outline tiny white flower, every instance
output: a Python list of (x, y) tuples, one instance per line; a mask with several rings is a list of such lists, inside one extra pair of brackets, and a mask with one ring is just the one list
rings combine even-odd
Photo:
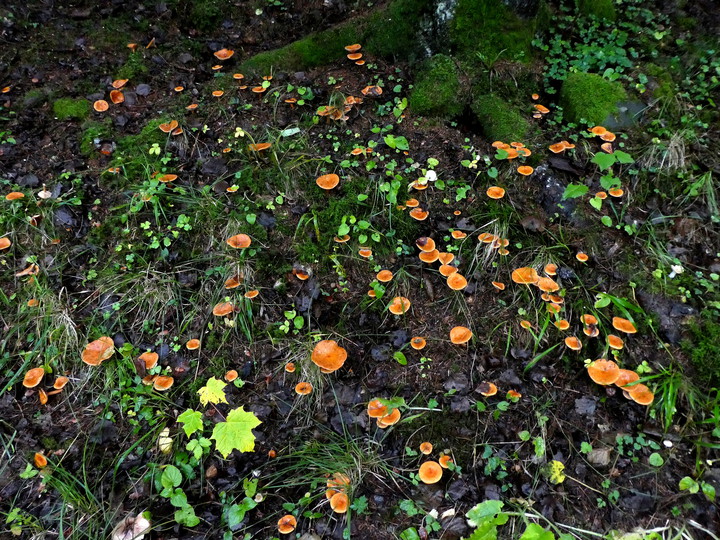
[(435, 171), (433, 170), (428, 170), (426, 174), (425, 173), (425, 178), (427, 181), (434, 182), (437, 180), (437, 175)]

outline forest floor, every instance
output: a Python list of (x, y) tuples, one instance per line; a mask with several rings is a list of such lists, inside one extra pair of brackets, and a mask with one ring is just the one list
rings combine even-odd
[[(556, 49), (541, 53), (523, 68), (538, 96), (526, 95), (517, 110), (533, 128), (527, 141), (492, 141), (465, 111), (448, 120), (418, 116), (409, 105), (417, 63), (365, 54), (359, 66), (340, 49), (335, 61), (310, 68), (253, 74), (239, 69), (247, 59), (358, 16), (360, 2), (237, 2), (208, 28), (182, 14), (183, 3), (22, 4), (11, 1), (0, 7), (0, 187), (0, 285), (0, 538), (108, 538), (121, 520), (145, 512), (153, 528), (145, 538), (428, 538), (469, 538), (476, 524), (504, 538), (519, 538), (530, 522), (569, 538), (603, 537), (617, 530), (667, 538), (718, 538), (720, 529), (714, 489), (720, 482), (720, 326), (720, 215), (718, 211), (718, 61), (712, 51), (686, 52), (694, 30), (712, 35), (718, 21), (699, 12), (666, 11), (653, 63), (684, 66), (666, 80), (630, 70), (622, 81), (640, 81), (632, 100), (643, 105), (642, 120), (609, 131), (563, 120), (554, 91), (542, 81)], [(648, 391), (594, 383), (589, 375), (602, 357), (615, 362)], [(324, 375), (310, 357), (320, 340), (333, 340), (348, 353), (342, 368)], [(442, 479), (429, 485), (418, 474), (422, 462), (442, 462)], [(488, 67), (489, 76), (512, 80), (514, 64), (500, 60)], [(331, 511), (327, 489), (347, 494), (347, 512)], [(465, 514), (486, 500), (490, 514), (469, 525)], [(298, 524), (291, 535), (278, 533), (278, 519), (291, 514)], [(468, 343), (452, 344), (449, 332), (459, 326), (473, 333)], [(338, 187), (321, 189), (315, 179), (337, 173)], [(387, 417), (379, 424), (367, 408), (375, 398)], [(657, 98), (661, 81), (677, 90)], [(223, 61), (214, 54), (225, 47), (235, 53)], [(297, 394), (299, 382), (313, 385), (309, 394)], [(621, 319), (631, 322), (636, 333), (624, 333)]]

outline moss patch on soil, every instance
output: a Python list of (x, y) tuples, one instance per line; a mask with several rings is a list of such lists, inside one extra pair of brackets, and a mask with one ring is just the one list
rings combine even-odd
[(443, 54), (432, 56), (418, 76), (409, 100), (410, 107), (416, 114), (449, 118), (456, 116), (461, 113), (467, 102), (467, 93), (460, 93), (460, 83), (458, 69), (453, 59)]
[(696, 378), (700, 384), (711, 386), (717, 385), (720, 381), (720, 325), (714, 320), (713, 315), (710, 311), (704, 311), (699, 320), (690, 327), (692, 339), (684, 341), (681, 346), (689, 354), (696, 373)]
[(597, 74), (581, 73), (574, 73), (569, 75), (563, 83), (560, 93), (560, 103), (564, 110), (566, 120), (572, 122), (579, 122), (583, 119), (592, 124), (602, 124), (606, 118), (617, 110), (617, 103), (626, 98), (626, 93), (621, 84), (617, 82), (609, 81)]
[(471, 104), (471, 109), (482, 129), (484, 135), (490, 140), (513, 141), (525, 141), (531, 129), (529, 122), (518, 112), (517, 108), (501, 97), (493, 94), (476, 97)]
[(613, 0), (576, 0), (577, 8), (580, 14), (586, 16), (594, 16), (601, 19), (605, 19), (613, 21), (617, 18), (617, 14)]
[(91, 105), (88, 100), (81, 98), (60, 98), (53, 103), (53, 111), (56, 118), (60, 120), (77, 119), (81, 120), (87, 118), (90, 113)]

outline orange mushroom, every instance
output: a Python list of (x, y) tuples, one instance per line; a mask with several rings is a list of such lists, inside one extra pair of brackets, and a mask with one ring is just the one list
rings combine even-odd
[[(444, 264), (439, 267), (439, 271), (444, 277), (448, 277), (452, 275), (454, 273), (458, 272), (458, 270), (456, 266), (451, 265), (447, 264)], [(421, 257), (421, 261), (423, 259), (422, 255)]]
[(92, 366), (96, 366), (108, 359), (114, 354), (115, 350), (112, 338), (105, 336), (93, 341), (86, 346), (83, 351), (81, 357), (83, 362)]
[(439, 465), (444, 469), (448, 469), (451, 463), (453, 463), (451, 456), (447, 455), (442, 455), (438, 460)]
[(430, 252), (436, 249), (436, 243), (432, 238), (426, 237), (421, 237), (416, 240), (416, 245), (421, 251), (426, 252)]
[(65, 376), (58, 376), (55, 381), (52, 387), (56, 390), (61, 390), (68, 384), (69, 380), (69, 378)]
[(33, 388), (39, 385), (45, 374), (45, 370), (41, 367), (33, 368), (27, 371), (25, 375), (22, 383), (24, 387), (29, 388)]
[(330, 500), (330, 505), (332, 510), (336, 513), (346, 513), (349, 507), (349, 500), (348, 495), (343, 492), (339, 492), (334, 494)]
[(258, 296), (259, 295), (259, 291), (253, 289), (246, 292), (244, 295), (245, 298), (252, 299)]
[(363, 247), (358, 250), (358, 254), (362, 257), (365, 258), (369, 258), (373, 255), (372, 249), (365, 247)]
[(226, 243), (230, 246), (237, 249), (244, 249), (250, 246), (252, 241), (250, 237), (246, 234), (237, 234), (227, 239)]
[(559, 330), (564, 331), (570, 328), (570, 324), (567, 320), (563, 319), (556, 321), (554, 324)]
[(329, 373), (336, 371), (342, 367), (347, 358), (347, 351), (333, 340), (322, 340), (316, 344), (311, 355), (312, 362), (322, 369)]
[(172, 120), (169, 122), (160, 124), (158, 127), (161, 131), (165, 133), (169, 133), (176, 129), (179, 125), (178, 121), (176, 120)]
[(506, 287), (504, 283), (503, 282), (493, 281), (490, 283), (497, 289), (501, 291), (505, 290)]
[(100, 99), (102, 100), (96, 100), (93, 105), (93, 107), (96, 112), (104, 112), (108, 110), (109, 109), (109, 105), (107, 101)]
[(618, 350), (622, 350), (624, 346), (624, 341), (619, 337), (615, 335), (611, 334), (607, 336), (608, 346), (613, 349)]
[(110, 95), (110, 99), (113, 104), (119, 104), (124, 102), (125, 101), (125, 97), (123, 93), (119, 90), (112, 90), (109, 95)]
[(162, 392), (166, 391), (172, 387), (174, 383), (174, 378), (171, 376), (159, 376), (153, 381), (153, 386), (155, 390)]
[(6, 237), (2, 237), (1, 239), (0, 237), (0, 250), (4, 250), (9, 248), (12, 244), (12, 242), (10, 239)]
[(465, 277), (458, 272), (455, 272), (449, 275), (447, 279), (447, 284), (450, 289), (458, 291), (463, 289), (467, 287), (468, 283)]
[(330, 190), (336, 187), (339, 183), (340, 179), (338, 175), (332, 173), (319, 176), (316, 180), (316, 184), (321, 188), (325, 190)]
[[(639, 375), (635, 372), (630, 370), (624, 369), (620, 369), (618, 377), (614, 383), (617, 386), (622, 388), (626, 386), (639, 380)], [(630, 391), (635, 385), (623, 389)]]
[(237, 371), (235, 370), (228, 370), (225, 375), (224, 377), (227, 382), (232, 382), (238, 379), (239, 375)]
[(344, 47), (344, 49), (348, 52), (353, 53), (358, 51), (362, 48), (361, 44), (352, 44)]
[(531, 175), (534, 171), (532, 167), (525, 165), (518, 167), (517, 172), (523, 176), (527, 176)]
[(139, 360), (143, 362), (146, 370), (149, 370), (153, 368), (158, 364), (159, 358), (158, 353), (152, 352), (144, 352), (139, 356)]
[(220, 316), (220, 317), (228, 315), (234, 311), (235, 307), (233, 303), (229, 302), (220, 302), (214, 306), (212, 312), (214, 316)]
[(21, 199), (25, 197), (24, 193), (20, 192), (9, 192), (5, 197), (6, 200), (11, 201)]
[(381, 401), (377, 399), (374, 399), (368, 402), (367, 410), (369, 417), (374, 418), (381, 418), (387, 415), (387, 406)]
[(393, 298), (391, 302), (388, 306), (388, 310), (395, 315), (403, 315), (409, 310), (411, 306), (411, 302), (405, 297), (398, 296)]
[(415, 219), (419, 221), (424, 221), (429, 216), (429, 212), (419, 207), (415, 208), (413, 208), (409, 213), (410, 216)]
[(637, 384), (633, 386), (628, 388), (627, 390), (632, 400), (641, 405), (650, 405), (654, 400), (654, 394), (646, 385), (642, 384)]
[(234, 50), (232, 50), (225, 48), (223, 48), (213, 53), (216, 58), (221, 61), (227, 60), (227, 59), (231, 58), (234, 54)]
[(491, 186), (491, 187), (487, 189), (486, 194), (489, 198), (494, 199), (499, 199), (503, 198), (505, 194), (505, 190), (503, 188), (496, 186)]
[(449, 335), (450, 339), (453, 344), (463, 344), (468, 342), (473, 336), (472, 332), (469, 328), (462, 326), (454, 326), (450, 331)]
[(637, 332), (635, 325), (627, 319), (619, 317), (613, 317), (612, 322), (613, 328), (621, 332), (629, 334), (633, 334)]
[(383, 428), (389, 426), (396, 424), (401, 418), (401, 413), (399, 409), (395, 408), (388, 414), (379, 418), (378, 419), (378, 426)]
[(280, 534), (288, 534), (292, 533), (295, 529), (297, 525), (297, 519), (292, 515), (288, 514), (283, 516), (278, 520), (277, 524), (278, 530)]
[(293, 362), (289, 362), (285, 364), (284, 370), (288, 373), (294, 373), (296, 369), (296, 367), (294, 363)]
[(486, 397), (490, 397), (496, 395), (498, 390), (496, 385), (491, 382), (483, 381), (478, 387), (477, 391), (482, 395)]
[(514, 270), (511, 274), (511, 278), (513, 282), (520, 284), (525, 284), (525, 285), (537, 283), (540, 278), (535, 269), (531, 267), (522, 267)]
[(421, 350), (425, 348), (427, 343), (425, 338), (418, 336), (411, 338), (410, 343), (411, 347), (416, 350)]
[(232, 289), (236, 288), (242, 283), (243, 279), (240, 275), (236, 275), (227, 279), (224, 284), (224, 288), (227, 289)]
[(589, 377), (596, 383), (602, 385), (609, 385), (614, 383), (618, 379), (620, 372), (618, 365), (613, 361), (605, 359), (598, 359), (588, 365), (587, 369)]
[(257, 143), (248, 145), (248, 149), (251, 151), (258, 152), (268, 149), (271, 147), (271, 143), (267, 142), (263, 143)]
[(381, 282), (388, 282), (392, 280), (393, 278), (393, 273), (389, 270), (382, 270), (376, 275), (376, 279)]
[(580, 340), (576, 337), (574, 336), (570, 336), (566, 338), (565, 338), (564, 342), (566, 346), (572, 350), (576, 351), (580, 351), (582, 348), (582, 344)]
[(308, 395), (312, 392), (313, 388), (312, 384), (308, 382), (300, 382), (295, 386), (295, 390), (296, 394), (301, 395)]
[(442, 478), (443, 472), (443, 468), (435, 461), (430, 460), (421, 464), (418, 474), (420, 480), (426, 484), (435, 484)]
[(196, 338), (192, 338), (186, 342), (186, 348), (189, 350), (196, 350), (200, 348), (201, 342), (200, 340)]
[(589, 260), (589, 256), (583, 252), (578, 252), (576, 255), (576, 259), (579, 261), (584, 263), (588, 261)]
[(33, 459), (35, 466), (39, 469), (46, 467), (48, 464), (47, 458), (42, 454), (36, 452)]
[(432, 451), (433, 447), (432, 443), (428, 442), (422, 442), (419, 447), (420, 452), (425, 455), (429, 455)]

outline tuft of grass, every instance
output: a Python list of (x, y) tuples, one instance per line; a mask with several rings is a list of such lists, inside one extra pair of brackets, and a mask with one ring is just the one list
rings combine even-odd
[(580, 122), (584, 120), (591, 124), (603, 124), (609, 116), (616, 112), (618, 103), (628, 96), (620, 83), (607, 80), (600, 75), (588, 73), (571, 73), (563, 82), (560, 93), (560, 104), (563, 108), (566, 120), (570, 122)]

